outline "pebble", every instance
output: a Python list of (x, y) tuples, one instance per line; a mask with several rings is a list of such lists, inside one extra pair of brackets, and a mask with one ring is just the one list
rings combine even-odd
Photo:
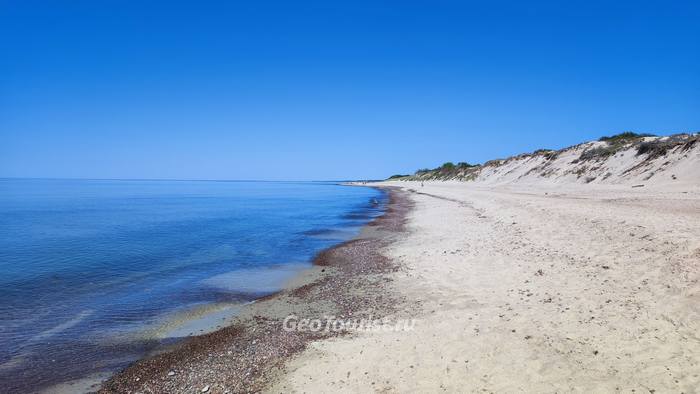
[(168, 374), (168, 376), (174, 376), (175, 374), (175, 372), (173, 371), (169, 371)]
[[(258, 374), (266, 371), (271, 364), (267, 360), (277, 361), (284, 355), (293, 354), (297, 346), (312, 340), (312, 338), (299, 338), (299, 343), (293, 338), (285, 336), (279, 337), (283, 346), (277, 349), (275, 344), (260, 337), (278, 337), (264, 332), (277, 329), (275, 319), (269, 321), (255, 322), (249, 331), (241, 333), (231, 330), (212, 336), (199, 338), (205, 351), (192, 359), (193, 363), (187, 367), (178, 368), (185, 375), (175, 378), (180, 372), (172, 370), (176, 375), (170, 375), (171, 370), (161, 369), (158, 374), (166, 371), (166, 379), (151, 377), (150, 374), (141, 379), (134, 376), (138, 370), (128, 372), (123, 375), (131, 379), (127, 382), (118, 377), (113, 382), (114, 392), (137, 392), (142, 388), (140, 383), (135, 383), (134, 379), (142, 380), (154, 386), (156, 392), (163, 392), (167, 386), (172, 385), (181, 378), (192, 382), (196, 381), (200, 383), (190, 387), (190, 392), (199, 392), (203, 394), (227, 392), (244, 392), (245, 384), (250, 382), (253, 370)], [(353, 260), (346, 270), (344, 265), (337, 275), (329, 277), (328, 287), (318, 287), (322, 294), (328, 294), (332, 302), (339, 306), (339, 314), (351, 316), (362, 315), (361, 311), (355, 309), (356, 300), (354, 296), (345, 297), (346, 285), (346, 276), (355, 276), (362, 272), (393, 272), (391, 261), (378, 258), (378, 262), (370, 261), (374, 259), (379, 244), (378, 240), (355, 245), (351, 248), (341, 248), (335, 249), (319, 261), (332, 265), (335, 258)], [(223, 362), (235, 355), (245, 363), (230, 362), (232, 387), (224, 388), (213, 370), (225, 367)], [(375, 307), (389, 306), (391, 299), (387, 296), (363, 301)], [(393, 227), (400, 228), (401, 215), (393, 215), (391, 221), (380, 226), (393, 231)], [(178, 359), (190, 358), (185, 349), (181, 348), (171, 353)], [(233, 339), (237, 346), (229, 345), (221, 350), (220, 339)], [(214, 385), (198, 386), (205, 380), (215, 380)], [(413, 372), (418, 366), (410, 365)], [(365, 269), (365, 264), (371, 264), (370, 268)], [(273, 350), (279, 350), (279, 354), (275, 354)], [(333, 270), (325, 268), (326, 272)]]

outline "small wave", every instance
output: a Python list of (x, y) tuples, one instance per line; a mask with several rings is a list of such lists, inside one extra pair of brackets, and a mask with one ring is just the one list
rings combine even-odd
[(324, 229), (310, 230), (303, 233), (305, 235), (313, 238), (327, 240), (340, 240), (338, 241), (346, 240), (350, 238), (355, 235), (357, 229), (352, 227), (348, 228), (341, 228)]
[(81, 312), (73, 318), (50, 329), (44, 331), (30, 338), (28, 342), (34, 342), (46, 339), (62, 332), (71, 328), (75, 326), (81, 322), (94, 313), (94, 310), (86, 310)]

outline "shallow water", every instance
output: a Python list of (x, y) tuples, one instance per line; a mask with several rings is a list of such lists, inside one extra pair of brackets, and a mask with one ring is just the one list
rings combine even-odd
[(0, 180), (0, 386), (3, 392), (27, 391), (90, 374), (119, 369), (160, 344), (160, 340), (143, 335), (145, 328), (158, 324), (165, 318), (199, 306), (244, 303), (277, 290), (281, 282), (309, 263), (315, 254), (356, 234), (360, 227), (382, 212), (384, 194), (374, 189), (342, 186), (330, 183), (178, 181), (49, 180)]

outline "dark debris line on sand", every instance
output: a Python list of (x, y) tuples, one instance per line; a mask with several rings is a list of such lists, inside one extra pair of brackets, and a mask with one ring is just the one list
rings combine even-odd
[(313, 262), (325, 268), (307, 284), (277, 294), (258, 301), (232, 325), (212, 333), (187, 339), (170, 351), (138, 361), (103, 384), (100, 393), (190, 393), (195, 392), (224, 393), (259, 392), (282, 371), (286, 360), (305, 349), (310, 342), (333, 336), (353, 334), (340, 332), (312, 332), (286, 331), (282, 329), (283, 317), (292, 314), (312, 318), (321, 318), (332, 315), (341, 318), (365, 318), (392, 313), (399, 299), (384, 287), (388, 279), (387, 274), (400, 268), (381, 253), (381, 249), (387, 246), (405, 227), (406, 217), (411, 208), (411, 204), (405, 192), (388, 188), (389, 202), (385, 214), (371, 222), (360, 237), (321, 252)]

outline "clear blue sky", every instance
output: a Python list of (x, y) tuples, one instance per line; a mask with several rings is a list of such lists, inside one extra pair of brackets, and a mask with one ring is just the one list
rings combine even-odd
[(338, 2), (74, 1), (0, 1), (0, 177), (163, 178), (198, 179), (326, 179), (379, 178), (454, 161), (479, 162), (539, 148), (557, 148), (625, 130), (666, 134), (700, 130), (700, 11), (697, 1), (612, 1)]

